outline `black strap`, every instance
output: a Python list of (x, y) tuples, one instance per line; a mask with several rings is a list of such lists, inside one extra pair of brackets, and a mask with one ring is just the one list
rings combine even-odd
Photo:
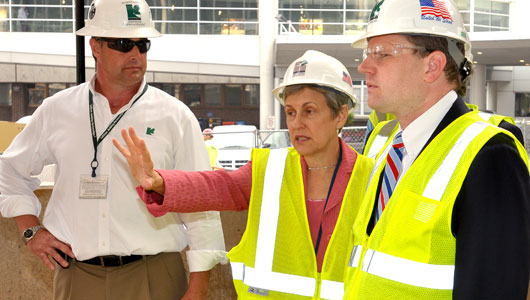
[(94, 149), (94, 157), (91, 163), (92, 173), (91, 177), (96, 177), (96, 170), (99, 164), (97, 160), (97, 147), (117, 124), (127, 111), (144, 95), (149, 85), (145, 84), (144, 88), (138, 97), (134, 99), (129, 108), (116, 116), (109, 125), (99, 138), (97, 138), (97, 133), (95, 125), (93, 107), (93, 95), (89, 89), (89, 114), (91, 126), (92, 137)]
[(319, 231), (315, 247), (315, 256), (318, 252), (319, 248), (323, 230), (322, 227), (322, 222), (323, 218), (328, 202), (337, 173), (341, 163), (342, 157), (342, 148), (343, 147), (339, 146), (339, 156), (332, 178), (327, 195), (326, 200), (324, 207), (322, 211), (322, 215), (320, 221)]

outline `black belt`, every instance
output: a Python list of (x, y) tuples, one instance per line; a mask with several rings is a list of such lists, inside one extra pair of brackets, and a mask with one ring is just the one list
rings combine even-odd
[(143, 258), (145, 256), (141, 255), (121, 256), (108, 255), (110, 256), (100, 256), (92, 258), (87, 260), (79, 261), (78, 262), (84, 263), (92, 265), (96, 265), (106, 267), (111, 267), (122, 266), (139, 260)]
[[(108, 267), (122, 266), (142, 259), (145, 255), (141, 255), (119, 256), (110, 255), (108, 256), (100, 256), (96, 257), (86, 260), (82, 261), (76, 260), (76, 261), (87, 264)], [(56, 249), (59, 255), (69, 262), (73, 259), (71, 258), (58, 249)]]

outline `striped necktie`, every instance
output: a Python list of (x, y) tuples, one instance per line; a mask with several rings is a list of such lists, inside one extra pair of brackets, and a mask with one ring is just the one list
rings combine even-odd
[(392, 143), (392, 147), (387, 154), (386, 163), (384, 171), (383, 181), (381, 187), (379, 195), (376, 216), (376, 222), (378, 221), (390, 198), (392, 194), (400, 175), (400, 173), (402, 170), (402, 160), (406, 152), (402, 139), (402, 130), (395, 135)]

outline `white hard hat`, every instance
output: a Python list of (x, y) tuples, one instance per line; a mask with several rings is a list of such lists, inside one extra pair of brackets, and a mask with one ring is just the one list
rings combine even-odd
[(357, 100), (354, 94), (351, 77), (345, 66), (338, 60), (321, 52), (314, 50), (308, 50), (299, 58), (290, 64), (285, 73), (282, 83), (276, 88), (272, 92), (276, 99), (283, 105), (285, 105), (285, 101), (283, 93), (284, 89), (288, 86), (303, 84), (311, 84), (330, 88), (343, 93), (351, 99), (353, 108), (357, 105)]
[(150, 9), (145, 0), (93, 0), (88, 11), (88, 19), (84, 27), (75, 32), (77, 35), (88, 36), (118, 38), (143, 38), (158, 37), (162, 35), (154, 28), (154, 24), (151, 17)]
[[(463, 43), (465, 47), (465, 57), (470, 64), (473, 60), (470, 38), (464, 27), (464, 23), (456, 5), (452, 0), (421, 1), (417, 0), (382, 0), (375, 5), (371, 12), (366, 32), (352, 43), (352, 47), (357, 48), (365, 48), (367, 45), (367, 40), (372, 37), (391, 34), (427, 35), (445, 37), (450, 41), (458, 41)], [(452, 48), (452, 42), (449, 46), (449, 52), (459, 67), (461, 67), (464, 57)]]

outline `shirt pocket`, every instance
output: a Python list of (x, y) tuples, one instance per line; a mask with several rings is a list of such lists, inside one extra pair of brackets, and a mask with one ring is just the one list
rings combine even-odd
[(173, 148), (169, 140), (159, 136), (154, 135), (142, 134), (137, 135), (145, 141), (148, 150), (149, 150), (151, 158), (154, 164), (154, 169), (172, 169), (174, 164), (174, 154)]

